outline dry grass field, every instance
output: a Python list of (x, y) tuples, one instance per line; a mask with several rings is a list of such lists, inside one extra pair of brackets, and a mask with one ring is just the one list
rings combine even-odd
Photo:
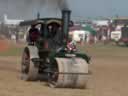
[(110, 45), (106, 45), (104, 46), (101, 44), (97, 45), (94, 45), (86, 47), (86, 45), (82, 47), (81, 48), (82, 51), (88, 53), (92, 58), (91, 64), (89, 66), (90, 69), (92, 74), (91, 75), (87, 83), (87, 89), (66, 89), (60, 88), (62, 89), (57, 88), (57, 89), (50, 88), (48, 87), (46, 82), (39, 82), (41, 81), (33, 82), (27, 82), (20, 80), (20, 56), (22, 48), (19, 50), (17, 47), (17, 51), (14, 47), (7, 52), (0, 54), (0, 96), (128, 96), (128, 90), (127, 92), (128, 86), (128, 75), (127, 77), (128, 69), (128, 48)]

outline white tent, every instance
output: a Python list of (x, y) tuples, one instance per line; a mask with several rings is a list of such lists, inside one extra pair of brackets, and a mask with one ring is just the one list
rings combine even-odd
[(79, 42), (82, 40), (83, 41), (85, 41), (88, 36), (89, 36), (90, 32), (82, 30), (76, 30), (72, 32), (72, 37), (74, 41)]
[(109, 21), (107, 20), (96, 20), (92, 22), (98, 26), (108, 26), (109, 25)]

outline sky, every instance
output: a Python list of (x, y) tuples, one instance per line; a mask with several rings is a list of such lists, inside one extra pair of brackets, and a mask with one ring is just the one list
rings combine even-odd
[[(76, 11), (73, 11), (73, 15), (76, 16), (80, 15), (78, 16), (82, 17), (80, 16), (84, 17), (82, 16), (92, 17), (103, 16), (105, 17), (110, 16), (110, 17), (118, 15), (121, 16), (128, 16), (128, 0), (74, 0), (74, 2), (72, 2), (71, 6), (70, 4), (71, 8), (72, 9)], [(71, 4), (71, 1), (73, 1), (73, 0), (69, 0)]]
[[(77, 18), (87, 18), (92, 17), (90, 18), (97, 17), (112, 17), (117, 15), (120, 16), (128, 16), (128, 0), (67, 0), (68, 3), (68, 7), (72, 10), (72, 17)], [(31, 19), (36, 17), (37, 12), (40, 12), (41, 16), (42, 17), (52, 16), (56, 16), (57, 13), (58, 17), (60, 15), (60, 11), (58, 7), (57, 7), (58, 5), (54, 2), (60, 0), (0, 0), (0, 18), (2, 18), (4, 14), (7, 14), (8, 16), (8, 18), (27, 19)], [(50, 2), (53, 4), (49, 4), (49, 2)], [(50, 1), (48, 2), (45, 1)]]

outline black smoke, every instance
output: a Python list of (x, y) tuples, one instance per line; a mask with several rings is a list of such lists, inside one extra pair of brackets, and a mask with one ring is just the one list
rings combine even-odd
[(62, 9), (67, 9), (69, 8), (67, 0), (0, 0), (0, 17), (1, 21), (3, 19), (3, 15), (6, 14), (8, 15), (8, 18), (13, 19), (28, 19), (26, 20), (36, 18), (38, 12), (40, 13), (41, 17), (45, 17), (49, 16), (50, 17), (55, 16), (59, 16), (61, 12)]
[(34, 1), (37, 2), (39, 2), (40, 6), (39, 4), (38, 6), (42, 7), (46, 5), (47, 6), (52, 7), (56, 8), (55, 7), (61, 10), (64, 9), (68, 9), (68, 4), (67, 0), (28, 0), (28, 2), (27, 0), (28, 4), (32, 5), (31, 4), (33, 5)]
[(29, 14), (33, 13), (34, 17), (37, 13), (40, 13), (42, 17), (45, 16), (56, 16), (57, 15), (58, 16), (60, 14), (61, 10), (65, 9), (69, 9), (68, 3), (67, 0), (26, 0), (27, 7), (26, 10), (27, 10), (26, 13), (26, 15), (27, 13), (29, 18)]

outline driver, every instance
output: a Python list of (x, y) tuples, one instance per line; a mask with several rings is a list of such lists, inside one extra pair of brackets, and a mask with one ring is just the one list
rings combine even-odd
[(30, 42), (34, 42), (32, 43), (36, 42), (40, 35), (40, 33), (38, 29), (38, 27), (37, 29), (35, 24), (34, 24), (32, 25), (31, 26), (31, 27), (28, 32), (27, 41)]

